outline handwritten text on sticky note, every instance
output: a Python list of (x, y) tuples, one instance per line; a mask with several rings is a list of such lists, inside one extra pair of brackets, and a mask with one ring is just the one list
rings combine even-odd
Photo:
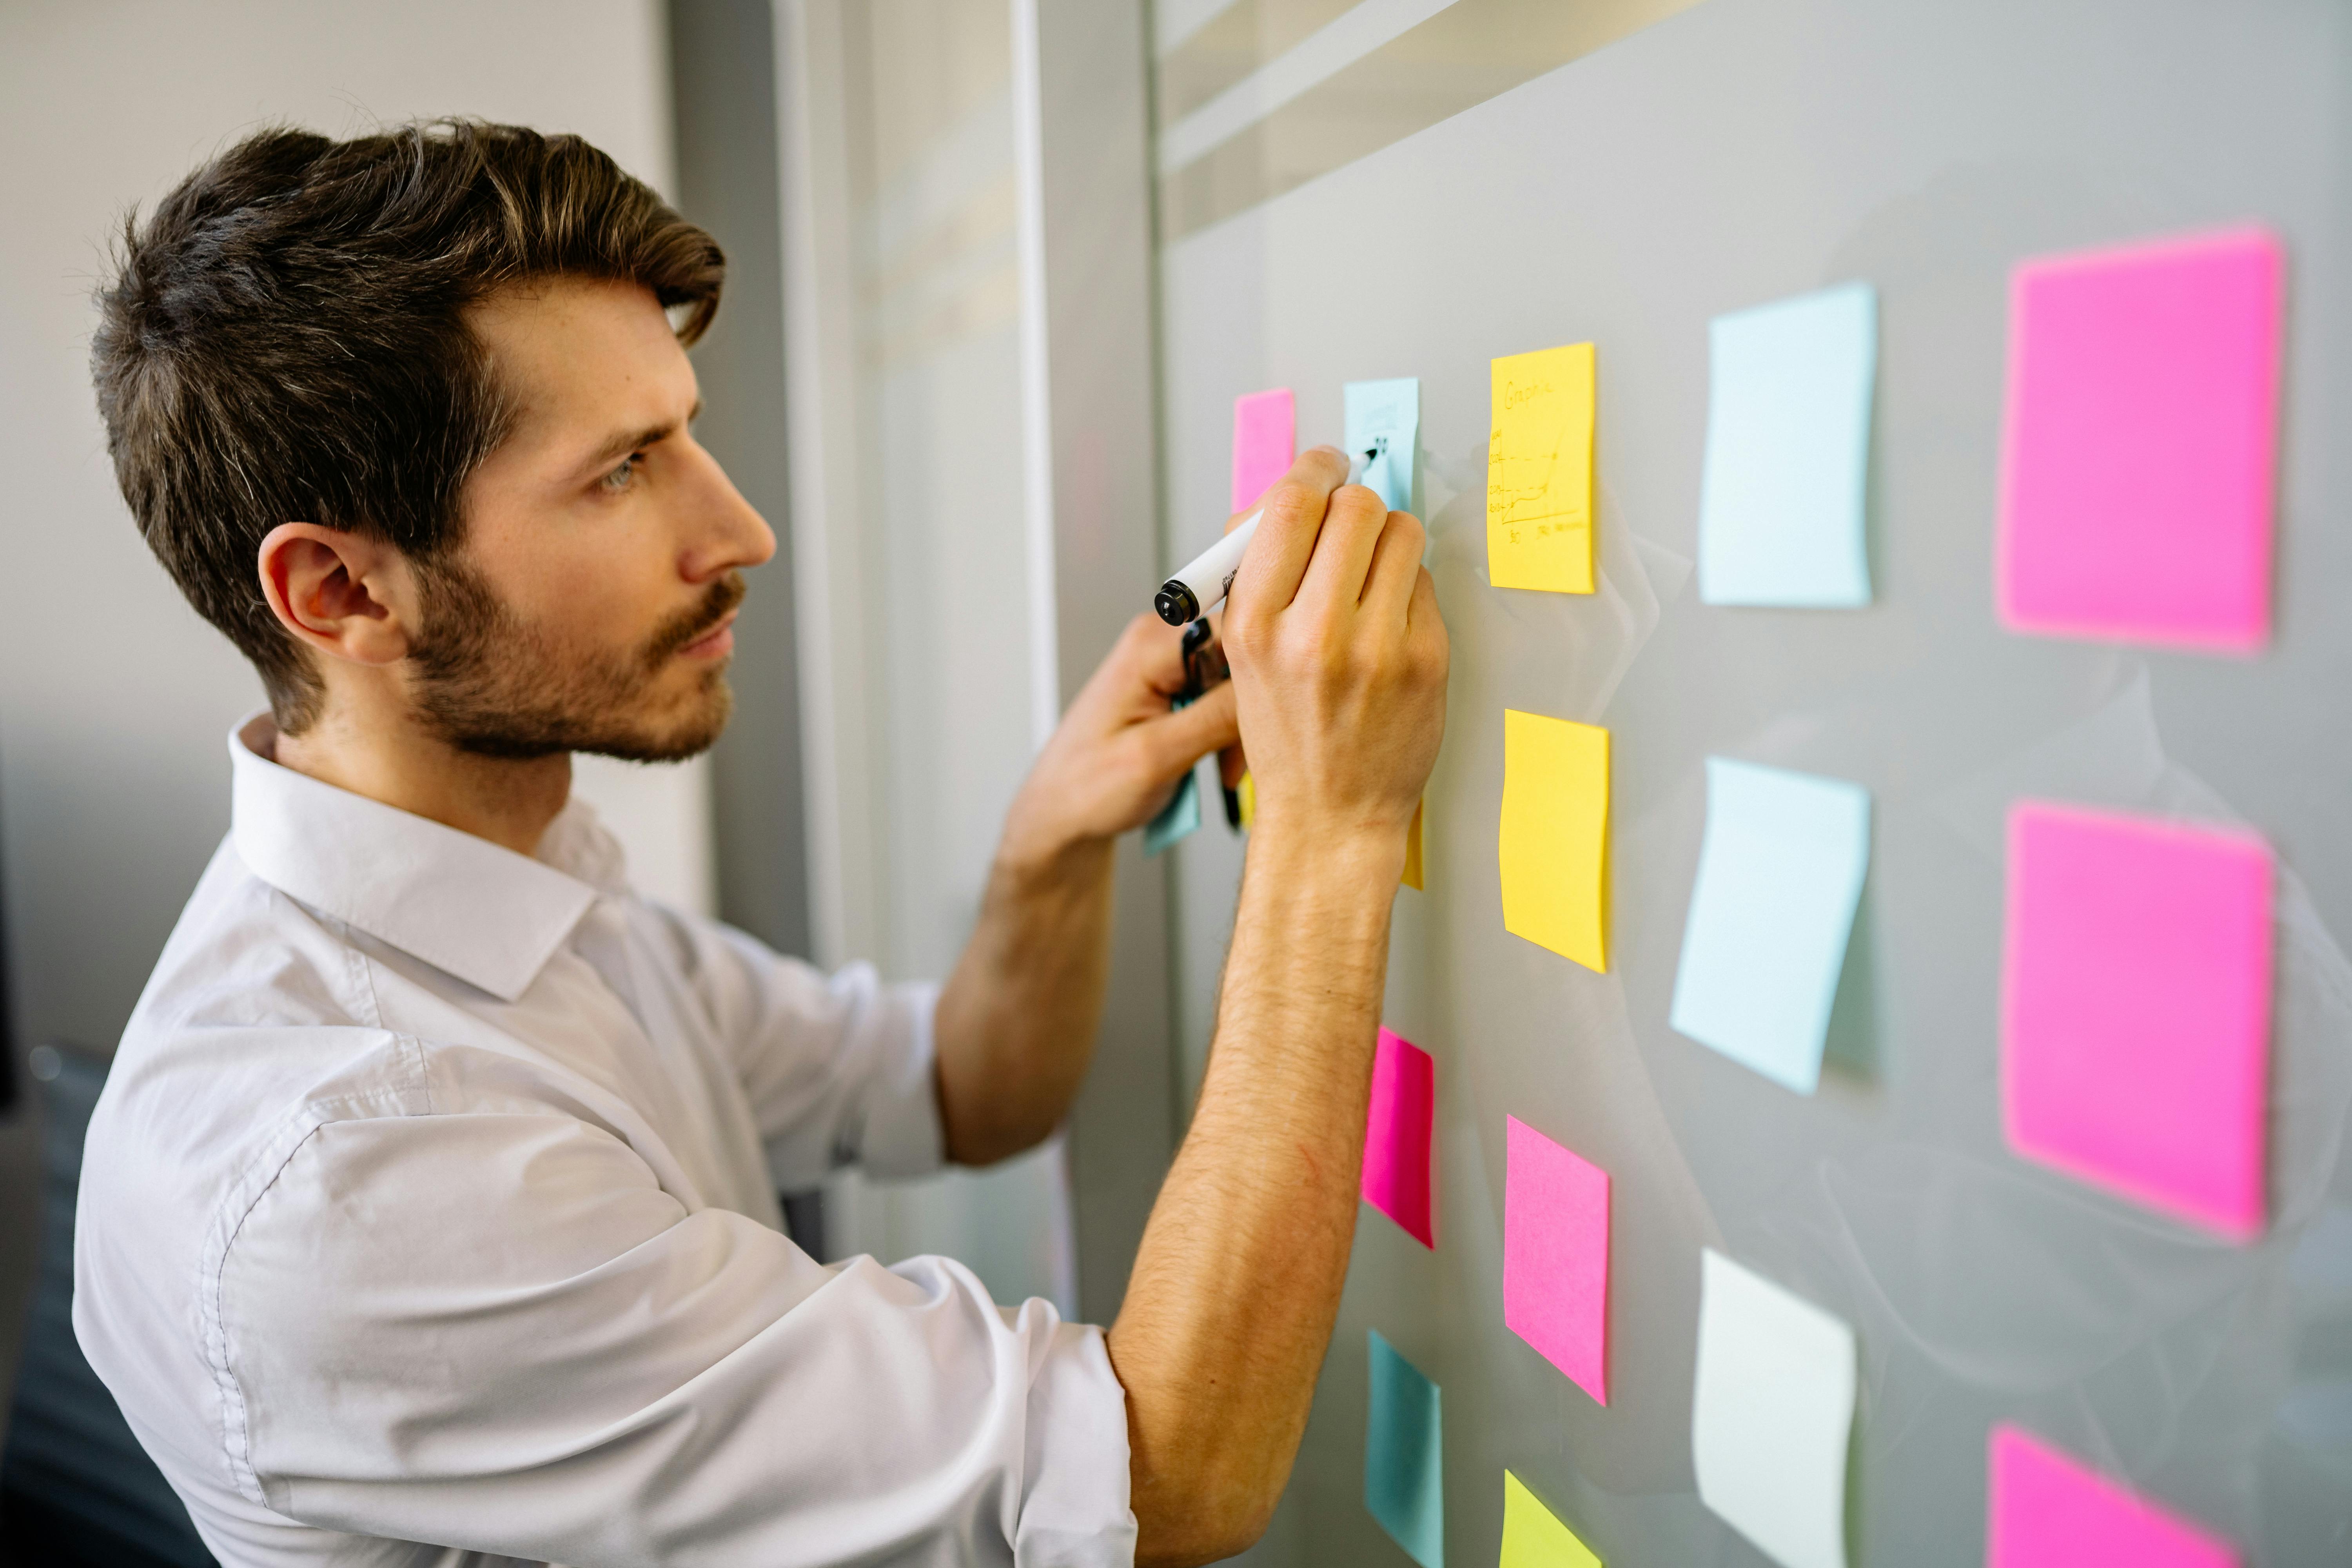
[(1350, 457), (1370, 456), (1361, 482), (1380, 494), (1390, 510), (1412, 511), (1416, 509), (1420, 400), (1419, 379), (1408, 377), (1379, 381), (1350, 383), (1344, 386), (1345, 427), (1344, 447)]
[(1488, 458), (1487, 530), (1489, 579), (1493, 586), (1585, 594), (1594, 591), (1593, 515), (1593, 458), (1596, 379), (1594, 345), (1589, 342), (1492, 360), (1492, 427)]

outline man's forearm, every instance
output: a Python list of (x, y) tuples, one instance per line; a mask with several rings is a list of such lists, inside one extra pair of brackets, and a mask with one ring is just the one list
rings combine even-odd
[(948, 1157), (967, 1165), (990, 1163), (1035, 1145), (1059, 1123), (1086, 1072), (1101, 1013), (1108, 967), (1112, 844), (1090, 837), (1034, 855), (1009, 842), (992, 867), (980, 921), (940, 996), (935, 1027), (940, 1092)]
[(1136, 617), (1066, 710), (1009, 812), (978, 925), (940, 998), (937, 1019), (938, 1079), (948, 1154), (959, 1163), (984, 1163), (1016, 1153), (1046, 1137), (1066, 1113), (1090, 1061), (1108, 973), (1113, 841), (1147, 820), (1202, 755), (1234, 742), (1237, 732), (1230, 687), (1171, 712), (1169, 698), (1185, 679), (1178, 632), (1148, 615)]
[(1262, 817), (1255, 826), (1209, 1068), (1190, 1132), (1153, 1210), (1109, 1346), (1129, 1399), (1134, 1508), (1149, 1560), (1201, 1563), (1239, 1549), (1262, 1530), (1293, 1460), (1340, 1295), (1352, 1237), (1369, 1080), (1385, 973), (1390, 913), (1402, 865), (1402, 834), (1315, 843)]

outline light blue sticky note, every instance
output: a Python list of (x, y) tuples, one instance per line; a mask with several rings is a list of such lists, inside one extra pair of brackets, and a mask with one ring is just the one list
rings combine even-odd
[[(1197, 769), (1188, 772), (1167, 804), (1145, 826), (1142, 846), (1147, 857), (1159, 854), (1201, 828), (1202, 819), (1196, 781)], [(1171, 712), (1189, 706), (1189, 700), (1181, 697), (1171, 700)]]
[(1440, 1389), (1397, 1352), (1376, 1330), (1370, 1331), (1370, 1412), (1366, 1450), (1366, 1500), (1369, 1510), (1391, 1537), (1423, 1568), (1442, 1568), (1444, 1541)]
[(1826, 1032), (1869, 857), (1870, 798), (1867, 790), (1848, 782), (1716, 757), (1707, 759), (1707, 816), (1670, 1015), (1671, 1026), (1799, 1092), (1810, 1094), (1817, 1088)]
[(1200, 828), (1202, 821), (1195, 774), (1188, 773), (1167, 805), (1145, 826), (1143, 844), (1146, 856), (1157, 855)]
[(1408, 377), (1379, 381), (1349, 383), (1344, 385), (1345, 424), (1344, 449), (1352, 457), (1369, 450), (1376, 453), (1360, 482), (1381, 494), (1391, 510), (1417, 511), (1419, 379)]
[(1169, 802), (1147, 825), (1144, 831), (1143, 844), (1146, 856), (1157, 855), (1200, 828), (1202, 820), (1194, 773), (1188, 773)]
[(1710, 324), (1711, 374), (1707, 437), (1702, 483), (1698, 579), (1702, 601), (1717, 605), (1846, 607), (1868, 605), (1871, 595), (1864, 532), (1865, 493), (1876, 343), (1876, 297), (1871, 284), (1854, 282), (1717, 317)]

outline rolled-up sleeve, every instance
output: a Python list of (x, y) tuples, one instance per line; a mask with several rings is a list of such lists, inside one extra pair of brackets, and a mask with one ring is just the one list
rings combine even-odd
[(688, 1212), (610, 1131), (562, 1114), (527, 1109), (331, 1121), (311, 1131), (237, 1223), (211, 1297), (231, 1468), (251, 1500), (292, 1519), (341, 1531), (571, 1564), (1034, 1564), (1069, 1568), (1132, 1563), (1125, 1401), (1098, 1330), (1062, 1322), (1046, 1301), (999, 1309), (967, 1268), (940, 1258), (818, 1265), (773, 1231), (724, 1209)]
[(928, 983), (883, 984), (868, 963), (850, 963), (830, 975), (729, 928), (669, 916), (695, 987), (745, 1087), (777, 1182), (787, 1189), (812, 1186), (835, 1166), (855, 1163), (878, 1177), (929, 1174), (942, 1163), (944, 1150), (935, 1077), (933, 1028), (939, 987)]

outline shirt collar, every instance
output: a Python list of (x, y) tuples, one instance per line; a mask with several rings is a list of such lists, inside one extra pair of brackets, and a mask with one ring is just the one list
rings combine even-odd
[(233, 772), (233, 836), (240, 858), (254, 874), (286, 894), (509, 1003), (519, 998), (600, 895), (624, 890), (622, 852), (585, 803), (574, 798), (549, 828), (538, 859), (520, 855), (488, 840), (310, 777), (270, 761), (277, 732), (268, 712), (247, 719), (228, 738)]

